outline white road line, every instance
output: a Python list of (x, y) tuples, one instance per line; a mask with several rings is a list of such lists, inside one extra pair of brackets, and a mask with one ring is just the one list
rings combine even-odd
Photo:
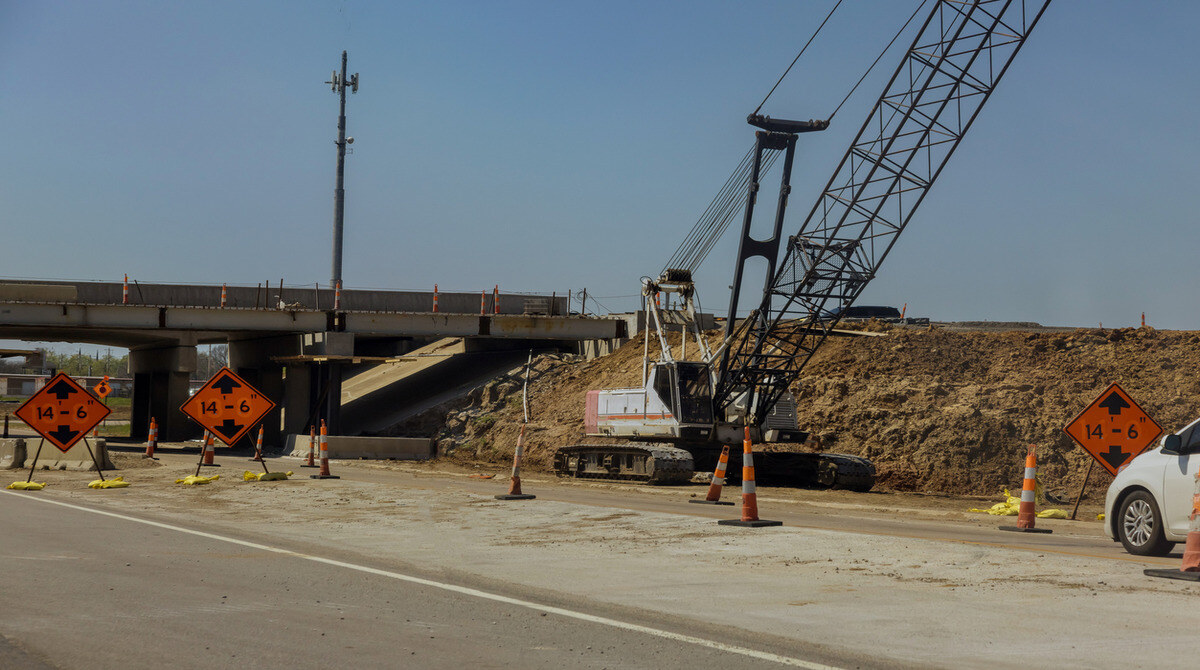
[(439, 589), (464, 595), (517, 606), (546, 613), (658, 637), (808, 670), (842, 670), (836, 667), (692, 636), (672, 632), (562, 608), (544, 605), (475, 589), (308, 554), (168, 524), (10, 491), (3, 492), (19, 498), (56, 505), (80, 511), (96, 514), (261, 550)]

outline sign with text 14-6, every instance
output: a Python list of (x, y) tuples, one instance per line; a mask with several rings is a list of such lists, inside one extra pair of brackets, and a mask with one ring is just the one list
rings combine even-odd
[(223, 368), (181, 406), (180, 410), (212, 433), (228, 446), (232, 446), (277, 405), (239, 376), (227, 368)]
[(1120, 468), (1151, 445), (1162, 433), (1161, 427), (1142, 410), (1137, 404), (1118, 384), (1113, 383), (1082, 412), (1063, 429), (1108, 472), (1115, 476)]
[(112, 411), (66, 374), (58, 373), (16, 411), (15, 415), (62, 451), (66, 452), (104, 419)]

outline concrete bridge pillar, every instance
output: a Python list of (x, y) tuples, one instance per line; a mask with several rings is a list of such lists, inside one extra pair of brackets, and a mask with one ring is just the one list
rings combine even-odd
[(200, 436), (203, 431), (178, 409), (188, 398), (190, 376), (197, 368), (197, 353), (194, 342), (182, 343), (178, 345), (148, 346), (130, 349), (129, 370), (134, 382), (133, 389), (131, 427), (131, 439), (146, 440), (150, 418), (155, 417), (159, 427), (159, 441), (180, 441)]
[[(283, 408), (290, 408), (290, 394), (300, 391), (284, 381), (284, 364), (271, 359), (278, 357), (299, 355), (301, 351), (301, 336), (294, 335), (236, 339), (228, 340), (228, 366), (276, 404), (276, 408), (263, 419), (264, 435), (264, 448), (275, 449), (282, 447), (282, 431), (286, 413)], [(253, 446), (258, 431), (252, 430), (248, 438), (249, 442), (240, 446)]]

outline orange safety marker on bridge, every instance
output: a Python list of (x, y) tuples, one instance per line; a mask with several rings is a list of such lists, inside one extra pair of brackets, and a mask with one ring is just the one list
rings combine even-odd
[(433, 294), (433, 298), (432, 311), (436, 313), (439, 309), (438, 285), (435, 283)]
[(493, 298), (493, 314), (499, 314), (499, 295), (498, 284), (494, 287)]
[(310, 475), (310, 478), (319, 479), (337, 479), (341, 477), (332, 475), (329, 468), (327, 427), (324, 419), (322, 419), (320, 429), (320, 438), (319, 442), (320, 458), (320, 470), (318, 474)]
[(146, 447), (146, 451), (142, 458), (156, 459), (154, 455), (157, 444), (158, 428), (155, 417), (151, 417)]
[(480, 315), (486, 315), (486, 291), (481, 291), (481, 308)]
[(1190, 521), (1189, 530), (1186, 540), (1181, 566), (1178, 570), (1170, 569), (1144, 569), (1144, 575), (1150, 576), (1189, 581), (1200, 581), (1200, 472), (1195, 477), (1196, 482), (1192, 499), (1192, 512), (1189, 516)]
[(1037, 464), (1035, 450), (1035, 445), (1030, 444), (1028, 450), (1025, 465), (1023, 485), (1019, 507), (1017, 526), (1001, 526), (999, 530), (1041, 533), (1051, 533), (1051, 529), (1039, 529), (1035, 527), (1036, 511), (1035, 507), (1036, 489), (1036, 476)]
[(227, 305), (227, 287), (225, 283), (222, 283), (221, 294), (220, 306), (224, 309)]
[(523, 441), (525, 430), (525, 424), (522, 422), (514, 454), (512, 474), (510, 484), (510, 490), (508, 494), (493, 496), (499, 500), (523, 500), (536, 499), (535, 495), (521, 493), (520, 467), (523, 456)]
[(255, 455), (250, 461), (262, 462), (264, 461), (262, 452), (264, 437), (264, 428), (261, 424), (257, 435)]
[(317, 467), (314, 460), (315, 456), (316, 434), (315, 426), (310, 426), (310, 436), (308, 454), (305, 462), (300, 467)]
[(735, 520), (719, 520), (717, 524), (747, 527), (783, 526), (781, 521), (762, 520), (758, 516), (755, 479), (755, 473), (753, 461), (752, 444), (748, 426), (744, 429), (743, 452), (742, 485), (742, 512), (741, 519)]
[(727, 501), (721, 501), (720, 498), (725, 482), (725, 478), (730, 450), (728, 445), (724, 445), (715, 470), (707, 495), (705, 499), (688, 499), (689, 503), (721, 505), (733, 505), (734, 503)]
[(123, 300), (122, 304), (128, 304), (129, 296), (128, 275), (125, 273), (123, 283)]
[(341, 289), (342, 285), (340, 280), (335, 284), (334, 307), (334, 311), (340, 310), (341, 294)]

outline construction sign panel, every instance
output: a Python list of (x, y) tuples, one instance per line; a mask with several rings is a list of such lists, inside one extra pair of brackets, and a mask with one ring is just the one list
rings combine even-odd
[(1162, 428), (1142, 410), (1115, 382), (1063, 429), (1114, 477), (1120, 468), (1151, 445), (1162, 433)]
[(67, 451), (112, 412), (111, 410), (66, 374), (60, 373), (54, 377), (15, 412), (16, 416), (62, 451)]
[(112, 391), (111, 387), (108, 381), (109, 377), (105, 375), (102, 380), (93, 387), (93, 391), (102, 399), (107, 397)]
[(232, 446), (277, 405), (243, 379), (227, 368), (223, 368), (181, 406), (180, 410), (212, 433), (228, 446)]

